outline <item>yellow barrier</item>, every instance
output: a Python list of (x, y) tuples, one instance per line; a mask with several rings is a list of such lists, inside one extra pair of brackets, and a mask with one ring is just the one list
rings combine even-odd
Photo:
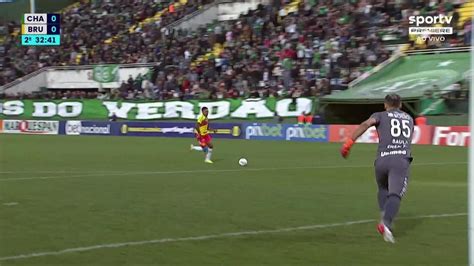
[(462, 27), (465, 21), (474, 16), (474, 1), (470, 1), (464, 4), (459, 8), (457, 10), (460, 16), (459, 19), (458, 23), (458, 27)]

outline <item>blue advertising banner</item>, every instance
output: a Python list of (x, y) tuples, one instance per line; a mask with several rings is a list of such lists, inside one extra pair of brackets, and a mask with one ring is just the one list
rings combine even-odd
[(60, 134), (71, 135), (118, 135), (119, 131), (119, 128), (117, 124), (113, 122), (89, 121), (61, 121), (60, 124), (61, 124), (60, 129)]
[[(190, 122), (141, 122), (137, 121), (125, 122), (73, 121), (60, 121), (59, 134), (66, 135), (101, 135), (124, 136), (186, 137), (195, 138), (194, 128), (196, 123)], [(260, 140), (279, 140), (294, 141), (317, 142), (328, 142), (329, 138), (329, 133), (327, 125), (301, 125), (262, 123), (246, 123), (242, 124), (230, 123), (213, 123), (210, 128), (218, 131), (211, 136), (218, 138), (226, 138), (237, 139), (242, 138)]]
[(285, 140), (292, 141), (318, 142), (328, 142), (329, 136), (329, 131), (327, 125), (284, 125), (285, 136)]
[(329, 133), (328, 132), (328, 127), (325, 125), (299, 125), (277, 124), (255, 123), (244, 123), (243, 126), (243, 130), (245, 133), (244, 139), (267, 140), (280, 140), (295, 141), (318, 142), (328, 142)]
[[(151, 136), (174, 137), (195, 137), (194, 129), (195, 127), (195, 123), (189, 122), (119, 122), (119, 131), (118, 135), (125, 136)], [(216, 133), (212, 133), (212, 137), (219, 138), (242, 138), (241, 125), (233, 123), (212, 123), (210, 128), (217, 131)]]
[(243, 123), (243, 130), (245, 133), (244, 139), (266, 140), (285, 140), (285, 136), (284, 125), (280, 124), (253, 123)]

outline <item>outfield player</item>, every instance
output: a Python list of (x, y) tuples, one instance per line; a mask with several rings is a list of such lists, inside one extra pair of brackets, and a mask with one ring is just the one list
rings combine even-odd
[(197, 121), (195, 128), (195, 132), (197, 140), (198, 140), (199, 146), (191, 145), (191, 150), (202, 151), (205, 153), (205, 163), (213, 163), (211, 159), (213, 148), (212, 139), (209, 133), (214, 131), (209, 129), (208, 114), (209, 111), (207, 107), (203, 107)]
[(392, 224), (399, 210), (401, 200), (406, 191), (408, 182), (409, 171), (409, 167), (412, 160), (411, 153), (411, 143), (414, 126), (412, 117), (406, 113), (400, 110), (401, 106), (401, 99), (399, 95), (395, 94), (390, 94), (385, 97), (384, 107), (386, 111), (375, 113), (367, 120), (360, 125), (343, 145), (341, 150), (341, 154), (345, 159), (349, 155), (349, 151), (357, 139), (371, 126), (375, 126), (379, 137), (379, 142), (375, 167), (376, 180), (378, 187), (378, 202), (382, 218), (377, 227), (379, 233), (383, 235), (385, 241), (394, 243), (395, 242), (392, 232)]

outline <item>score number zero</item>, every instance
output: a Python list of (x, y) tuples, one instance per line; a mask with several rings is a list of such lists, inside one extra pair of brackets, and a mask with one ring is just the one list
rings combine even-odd
[(48, 32), (48, 34), (56, 34), (57, 32), (57, 27), (53, 25), (54, 26), (52, 26), (49, 28), (51, 33)]

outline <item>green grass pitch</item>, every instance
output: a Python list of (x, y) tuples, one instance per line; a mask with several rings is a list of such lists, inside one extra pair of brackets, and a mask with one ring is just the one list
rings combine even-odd
[[(384, 243), (375, 228), (378, 215), (373, 167), (376, 146), (356, 144), (348, 161), (339, 158), (339, 144), (329, 144), (215, 139), (214, 165), (205, 165), (202, 153), (188, 151), (193, 139), (114, 137), (76, 137), (0, 135), (0, 265), (138, 265), (143, 264), (164, 265), (248, 265), (252, 264), (287, 265), (293, 264), (320, 265), (389, 264), (466, 265), (467, 259), (467, 148), (414, 146), (414, 160), (408, 192), (402, 203), (400, 217), (395, 226), (396, 245)], [(240, 167), (237, 162), (241, 156), (249, 160), (248, 167)], [(448, 217), (423, 217), (423, 215), (456, 214)]]

